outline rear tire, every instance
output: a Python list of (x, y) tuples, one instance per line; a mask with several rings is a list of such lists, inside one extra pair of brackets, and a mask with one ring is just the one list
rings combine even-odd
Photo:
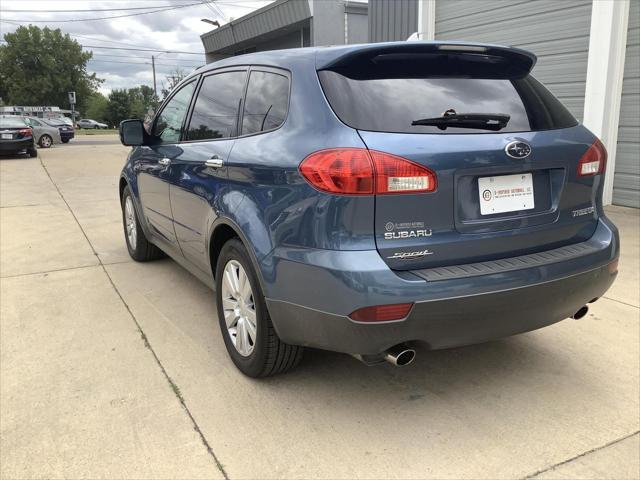
[(70, 139), (62, 139), (62, 141), (61, 139), (62, 143), (69, 143)]
[(33, 158), (37, 157), (37, 151), (35, 147), (33, 147), (29, 149), (28, 148), (27, 152), (29, 156), (29, 157)]
[[(235, 238), (225, 243), (220, 253), (216, 267), (216, 299), (219, 322), (226, 348), (233, 362), (240, 371), (246, 375), (254, 378), (265, 377), (285, 372), (298, 365), (302, 357), (303, 347), (286, 344), (278, 336), (272, 324), (261, 287), (246, 248), (239, 239)], [(242, 332), (253, 332), (253, 337), (248, 344), (241, 340)], [(250, 338), (252, 333), (247, 333), (244, 338)], [(235, 272), (239, 276), (230, 278)], [(248, 327), (246, 321), (254, 319), (250, 323)]]
[(121, 202), (125, 240), (129, 254), (134, 261), (144, 262), (158, 259), (164, 257), (164, 253), (147, 239), (141, 226), (135, 209), (134, 200), (130, 190), (127, 185), (123, 192)]
[(53, 141), (52, 137), (46, 134), (43, 134), (40, 138), (38, 142), (39, 146), (42, 148), (49, 148), (53, 145)]

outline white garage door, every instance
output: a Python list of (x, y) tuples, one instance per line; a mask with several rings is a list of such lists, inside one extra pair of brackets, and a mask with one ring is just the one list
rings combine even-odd
[(620, 116), (613, 191), (613, 204), (636, 207), (640, 207), (640, 1), (631, 1), (629, 16), (629, 22)]

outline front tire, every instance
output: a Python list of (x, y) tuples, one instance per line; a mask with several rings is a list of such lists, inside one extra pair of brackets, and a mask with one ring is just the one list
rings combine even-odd
[(45, 134), (40, 137), (40, 138), (38, 143), (41, 148), (49, 148), (52, 146), (53, 142), (52, 137), (46, 134)]
[(220, 327), (227, 351), (236, 367), (246, 375), (252, 377), (264, 377), (286, 372), (296, 366), (302, 358), (303, 348), (282, 342), (275, 331), (269, 315), (263, 293), (248, 253), (245, 247), (239, 239), (235, 238), (226, 242), (220, 253), (216, 267), (216, 300)]
[(161, 258), (165, 255), (161, 250), (147, 239), (138, 219), (134, 203), (134, 199), (128, 186), (123, 191), (121, 207), (122, 205), (123, 224), (125, 239), (128, 251), (132, 259), (139, 262), (145, 262)]

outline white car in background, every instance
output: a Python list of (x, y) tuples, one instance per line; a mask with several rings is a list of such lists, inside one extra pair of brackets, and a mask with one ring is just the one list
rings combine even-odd
[(62, 143), (60, 133), (58, 128), (47, 124), (41, 119), (33, 117), (25, 116), (23, 117), (17, 117), (23, 120), (25, 124), (32, 128), (34, 136), (34, 140), (37, 145), (42, 148), (50, 148), (55, 143)]
[(96, 121), (91, 119), (81, 119), (77, 121), (77, 128), (86, 129), (107, 129), (108, 125)]

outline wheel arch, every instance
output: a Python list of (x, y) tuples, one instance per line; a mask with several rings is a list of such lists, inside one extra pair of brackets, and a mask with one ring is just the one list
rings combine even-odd
[(244, 245), (248, 253), (264, 294), (265, 294), (265, 285), (262, 271), (252, 244), (247, 237), (238, 224), (228, 217), (220, 217), (213, 223), (209, 237), (208, 251), (209, 257), (209, 263), (211, 267), (212, 275), (215, 281), (216, 264), (223, 246), (229, 240), (233, 238), (238, 238)]
[(123, 192), (124, 194), (124, 189), (128, 186), (129, 186), (127, 179), (123, 176), (121, 176), (119, 182), (119, 198), (122, 203)]
[(153, 236), (147, 223), (146, 215), (144, 217), (144, 210), (133, 184), (132, 184), (124, 173), (120, 176), (118, 189), (119, 193), (119, 200), (122, 209), (122, 201), (125, 187), (129, 187), (132, 196), (134, 207), (145, 236), (153, 243)]

